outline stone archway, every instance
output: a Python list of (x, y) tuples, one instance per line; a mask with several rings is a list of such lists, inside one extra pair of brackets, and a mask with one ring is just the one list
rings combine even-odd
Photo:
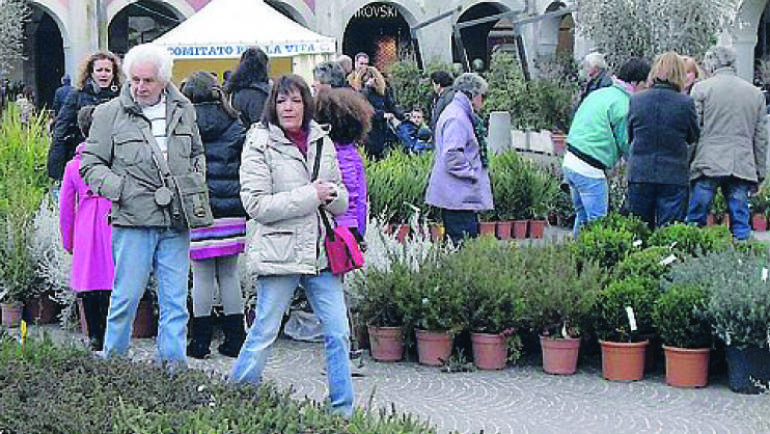
[[(512, 42), (505, 38), (494, 37), (490, 42), (490, 33), (497, 34), (512, 34), (510, 20), (498, 20), (478, 24), (471, 27), (460, 29), (466, 56), (471, 65), (475, 63), (486, 69), (489, 64), (493, 46), (501, 43), (506, 44)], [(480, 2), (469, 7), (460, 14), (457, 24), (510, 11), (507, 6), (498, 2)], [(452, 56), (453, 62), (464, 63), (463, 53), (459, 52), (457, 45), (452, 43)]]
[(738, 75), (747, 80), (753, 82), (755, 59), (755, 48), (758, 42), (758, 33), (763, 12), (768, 4), (768, 0), (744, 0), (739, 7), (733, 26), (727, 32), (732, 40), (732, 43), (736, 51), (737, 59), (736, 67)]
[(406, 12), (403, 6), (392, 2), (372, 2), (363, 5), (351, 14), (347, 22), (342, 40), (342, 52), (352, 57), (361, 52), (368, 54), (373, 65), (382, 71), (392, 63), (410, 56), (413, 52), (410, 27), (415, 21), (414, 16)]
[(22, 70), (17, 72), (20, 80), (34, 88), (36, 106), (51, 108), (55, 91), (61, 84), (61, 79), (65, 72), (65, 57), (64, 46), (65, 34), (62, 28), (60, 19), (51, 13), (50, 9), (38, 3), (30, 3), (31, 14), (24, 27), (25, 39), (23, 53), (25, 57), (22, 63)]
[(310, 9), (303, 1), (281, 0), (265, 0), (266, 3), (280, 12), (289, 18), (305, 27), (311, 27), (311, 23), (314, 22), (314, 14)]
[(125, 6), (111, 18), (108, 30), (108, 50), (122, 56), (132, 47), (139, 44), (150, 42), (180, 24), (186, 18), (176, 10), (170, 7), (168, 3), (151, 0), (139, 0)]

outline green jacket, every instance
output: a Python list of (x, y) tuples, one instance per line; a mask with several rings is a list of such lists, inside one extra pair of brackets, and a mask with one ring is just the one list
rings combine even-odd
[(629, 148), (626, 118), (629, 106), (630, 94), (621, 84), (616, 83), (609, 87), (600, 89), (590, 93), (578, 108), (570, 128), (567, 141), (570, 146), (600, 162), (608, 169), (612, 168), (622, 155), (627, 154)]
[[(98, 106), (94, 113), (92, 126), (83, 152), (80, 173), (84, 180), (96, 193), (112, 202), (110, 219), (112, 225), (121, 226), (185, 227), (187, 223), (172, 210), (181, 210), (180, 197), (173, 187), (172, 205), (163, 208), (155, 203), (155, 193), (163, 184), (153, 156), (153, 148), (161, 152), (152, 134), (150, 122), (130, 95), (128, 84), (125, 84), (119, 97)], [(197, 173), (205, 177), (205, 156), (196, 121), (196, 113), (192, 104), (170, 82), (165, 89), (166, 95), (168, 165), (172, 176)]]

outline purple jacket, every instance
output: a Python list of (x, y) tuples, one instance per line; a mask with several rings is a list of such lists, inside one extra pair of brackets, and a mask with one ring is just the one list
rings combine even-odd
[(426, 193), (426, 202), (430, 205), (445, 209), (454, 210), (480, 211), (493, 209), (493, 203), (489, 176), (486, 169), (482, 167), (478, 142), (475, 136), (471, 120), (472, 110), (471, 103), (467, 96), (461, 92), (456, 92), (452, 101), (440, 115), (435, 132), (435, 158)]
[(335, 218), (337, 224), (343, 226), (356, 227), (361, 235), (365, 234), (367, 219), (367, 187), (363, 163), (362, 159), (357, 150), (354, 143), (335, 143), (338, 163), (342, 178), (343, 183), (348, 191), (348, 207), (346, 212), (342, 215)]
[(114, 264), (111, 251), (111, 230), (107, 220), (111, 206), (110, 201), (95, 194), (85, 183), (79, 174), (81, 154), (85, 144), (81, 143), (77, 148), (74, 158), (66, 164), (63, 177), (59, 200), (60, 214), (60, 227), (64, 249), (73, 254), (70, 287), (76, 292), (95, 290), (112, 290), (114, 274)]

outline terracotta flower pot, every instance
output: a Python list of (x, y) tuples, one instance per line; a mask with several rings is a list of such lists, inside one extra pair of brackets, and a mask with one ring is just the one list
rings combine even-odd
[(529, 238), (538, 239), (542, 239), (544, 235), (544, 231), (546, 224), (546, 220), (529, 220)]
[(602, 352), (602, 366), (603, 378), (613, 381), (638, 381), (642, 379), (644, 374), (646, 348), (650, 341), (629, 343), (623, 342), (613, 342), (600, 340)]
[(435, 224), (431, 224), (430, 227), (430, 233), (432, 241), (437, 242), (442, 240), (443, 238), (444, 233), (444, 229), (443, 225)]
[(497, 222), (496, 231), (496, 235), (498, 239), (502, 240), (506, 240), (511, 238), (513, 222), (508, 220), (502, 221)]
[(453, 341), (452, 336), (449, 332), (441, 331), (429, 331), (417, 329), (416, 334), (418, 356), (418, 360), (420, 364), (431, 366), (442, 366), (448, 359), (451, 353)]
[(396, 230), (395, 232), (396, 238), (399, 243), (403, 243), (407, 238), (410, 232), (410, 226), (407, 224), (399, 224), (401, 225), (396, 225)]
[(29, 299), (26, 304), (30, 320), (37, 324), (50, 324), (56, 321), (57, 307), (56, 303), (46, 294), (42, 295), (36, 296)]
[(573, 375), (576, 371), (581, 338), (552, 338), (545, 336), (540, 336), (540, 340), (543, 360), (543, 371), (549, 374), (564, 375)]
[(146, 300), (141, 300), (138, 306), (133, 325), (132, 337), (137, 338), (149, 338), (157, 335), (158, 321), (154, 313), (153, 302)]
[(552, 149), (552, 153), (557, 156), (561, 156), (566, 149), (566, 135), (558, 131), (552, 131), (551, 133)]
[(495, 236), (496, 226), (497, 226), (497, 222), (480, 222), (479, 225), (479, 234), (482, 236)]
[(752, 214), (752, 227), (755, 231), (759, 232), (763, 232), (767, 231), (767, 226), (768, 222), (764, 215), (759, 213)]
[(10, 303), (4, 303), (0, 304), (0, 308), (2, 320), (2, 325), (3, 325), (9, 328), (14, 328), (19, 326), (21, 321), (24, 305), (16, 302)]
[(710, 213), (707, 216), (707, 224), (708, 226), (712, 226), (716, 225), (716, 217), (714, 214)]
[(710, 354), (710, 348), (692, 349), (664, 346), (666, 364), (666, 383), (672, 386), (685, 388), (702, 387), (706, 386), (708, 381), (708, 370)]
[(722, 218), (722, 220), (721, 224), (728, 227), (729, 229), (730, 225), (730, 218), (729, 214), (725, 213)]
[(377, 361), (390, 362), (400, 361), (403, 356), (404, 345), (402, 335), (402, 329), (399, 327), (375, 327), (370, 325), (368, 328), (370, 348), (372, 357)]
[(502, 334), (480, 333), (471, 333), (471, 337), (474, 365), (478, 368), (484, 370), (499, 370), (505, 368), (507, 359), (506, 337)]
[(528, 220), (515, 220), (513, 223), (513, 238), (518, 239), (525, 239), (527, 236), (527, 232)]

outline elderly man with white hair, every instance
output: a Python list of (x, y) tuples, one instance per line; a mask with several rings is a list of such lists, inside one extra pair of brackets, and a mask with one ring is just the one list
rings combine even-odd
[(149, 43), (133, 47), (125, 56), (124, 65), (128, 80), (119, 97), (98, 107), (94, 114), (92, 127), (82, 157), (80, 173), (94, 192), (112, 201), (110, 217), (113, 256), (115, 260), (115, 277), (107, 322), (104, 350), (106, 357), (125, 356), (128, 352), (133, 322), (139, 301), (146, 289), (151, 272), (158, 278), (160, 319), (157, 343), (159, 359), (171, 367), (186, 366), (186, 343), (189, 228), (209, 225), (211, 216), (205, 184), (205, 156), (195, 119), (195, 108), (170, 81), (172, 60), (164, 48)]
[(712, 76), (695, 84), (691, 93), (697, 113), (701, 131), (700, 139), (691, 151), (690, 172), (690, 196), (687, 221), (705, 225), (708, 212), (718, 188), (722, 189), (730, 216), (730, 229), (735, 239), (746, 240), (751, 234), (749, 223), (749, 194), (765, 179), (768, 136), (765, 99), (761, 90), (736, 75), (735, 67), (736, 55), (733, 47), (715, 46), (704, 56), (704, 67)]
[(576, 111), (585, 98), (593, 91), (613, 85), (613, 81), (603, 54), (596, 52), (591, 52), (584, 57), (582, 64), (583, 72), (586, 77), (586, 82), (581, 90), (576, 104), (574, 110)]

